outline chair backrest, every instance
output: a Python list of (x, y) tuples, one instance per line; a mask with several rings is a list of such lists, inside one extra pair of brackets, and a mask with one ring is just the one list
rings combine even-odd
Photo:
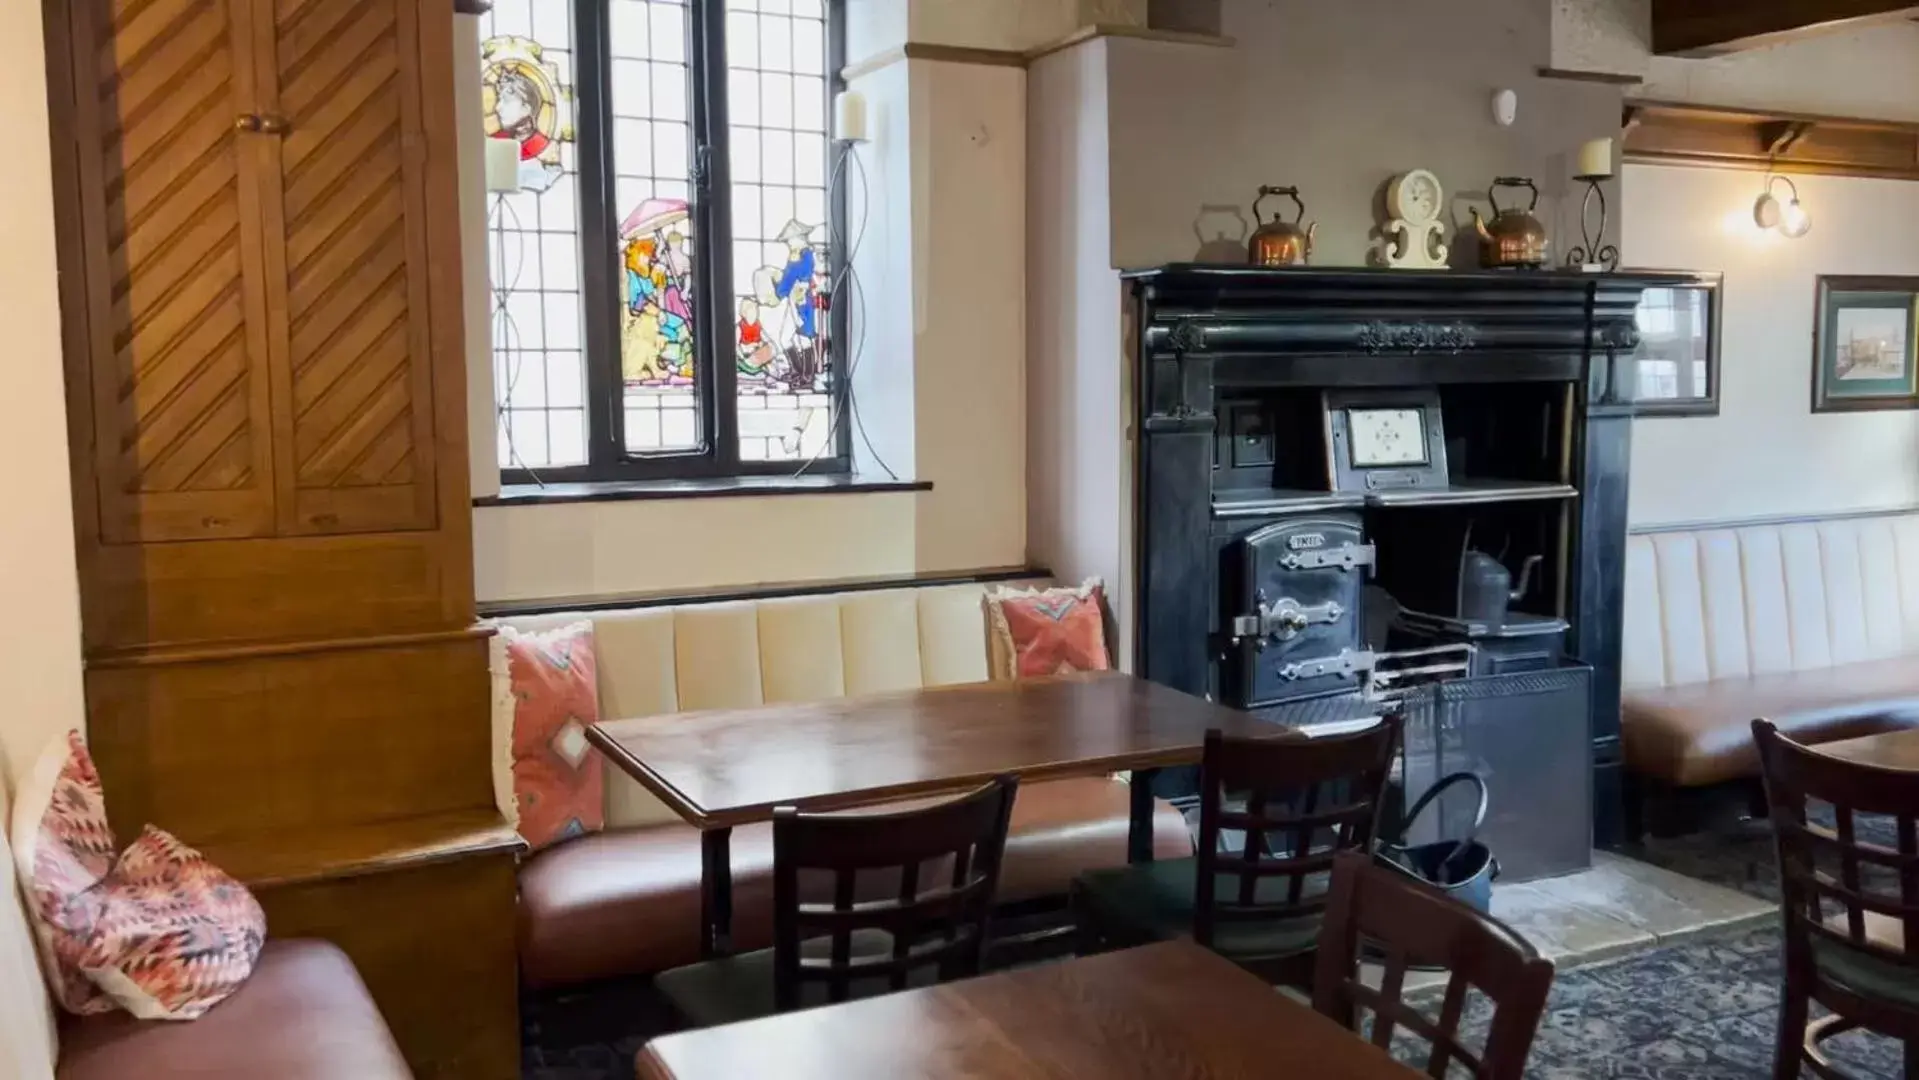
[[(1329, 908), (1321, 931), (1314, 983), (1314, 1008), (1357, 1032), (1362, 1008), (1372, 1013), (1371, 1042), (1388, 1048), (1396, 1028), (1403, 1028), (1431, 1045), (1426, 1074), (1442, 1078), (1457, 1064), (1481, 1080), (1520, 1080), (1550, 990), (1555, 966), (1505, 924), (1395, 870), (1381, 867), (1362, 854), (1348, 851), (1335, 859)], [(1406, 971), (1411, 964), (1444, 967), (1450, 975), (1435, 1021), (1404, 1002), (1402, 993)], [(1494, 1010), (1482, 1049), (1477, 1052), (1460, 1042), (1459, 1029), (1469, 990), (1475, 987), (1492, 1002)], [(1383, 975), (1376, 990), (1360, 978), (1359, 950), (1362, 937), (1384, 951)]]
[[(1821, 938), (1863, 952), (1919, 976), (1919, 907), (1919, 772), (1878, 767), (1817, 753), (1781, 735), (1770, 721), (1752, 722), (1775, 835), (1789, 967), (1802, 960), (1800, 971), (1817, 970), (1806, 950)], [(1891, 836), (1874, 839), (1861, 835), (1859, 813), (1891, 817)], [(1816, 802), (1830, 805), (1833, 824), (1827, 825), (1811, 807)]]
[[(1371, 850), (1382, 796), (1400, 742), (1403, 724), (1398, 714), (1387, 714), (1379, 724), (1348, 734), (1284, 739), (1228, 739), (1216, 730), (1206, 734), (1201, 769), (1201, 810), (1193, 934), (1196, 943), (1211, 947), (1218, 923), (1270, 921), (1313, 915), (1325, 909), (1326, 893), (1311, 880), (1328, 872), (1338, 851)], [(1240, 833), (1245, 838), (1238, 853), (1221, 852), (1220, 833)]]
[[(776, 811), (774, 822), (774, 929), (776, 1006), (783, 1012), (800, 1006), (805, 983), (824, 983), (829, 1002), (848, 1000), (855, 982), (883, 978), (893, 990), (905, 989), (914, 971), (935, 967), (941, 981), (979, 973), (1018, 778), (1003, 776), (970, 794), (928, 807), (887, 814), (835, 815), (801, 814), (788, 807)], [(857, 901), (857, 881), (861, 873), (897, 875), (898, 888), (894, 899)], [(889, 956), (853, 955), (852, 936), (862, 930), (885, 931), (893, 940)], [(821, 872), (831, 875), (830, 904), (802, 902), (801, 874)], [(831, 948), (825, 957), (802, 956), (802, 942), (815, 937), (829, 938)]]

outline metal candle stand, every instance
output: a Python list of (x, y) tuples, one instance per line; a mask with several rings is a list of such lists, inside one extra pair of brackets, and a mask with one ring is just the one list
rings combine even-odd
[[(1604, 174), (1574, 176), (1574, 180), (1586, 183), (1589, 187), (1582, 200), (1580, 220), (1583, 244), (1570, 249), (1565, 262), (1571, 269), (1596, 269), (1611, 271), (1618, 267), (1619, 253), (1616, 245), (1606, 244), (1602, 245), (1608, 213), (1607, 201), (1601, 184), (1611, 176)], [(1595, 196), (1598, 204), (1598, 228), (1589, 232), (1590, 213)]]

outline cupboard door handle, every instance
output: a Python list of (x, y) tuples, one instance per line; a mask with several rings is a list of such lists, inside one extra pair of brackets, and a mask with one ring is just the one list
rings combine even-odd
[(245, 114), (238, 117), (235, 122), (235, 130), (245, 133), (252, 133), (272, 135), (284, 135), (290, 132), (291, 124), (286, 118), (278, 115)]

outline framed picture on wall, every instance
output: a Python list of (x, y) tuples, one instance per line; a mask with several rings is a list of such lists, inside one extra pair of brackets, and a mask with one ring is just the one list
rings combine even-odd
[(1919, 308), (1919, 277), (1822, 276), (1818, 277), (1812, 393), (1812, 412), (1826, 412), (1919, 409), (1919, 356), (1916, 352), (1915, 313)]
[(1633, 270), (1624, 272), (1656, 283), (1643, 290), (1636, 317), (1640, 345), (1617, 373), (1616, 396), (1632, 402), (1637, 416), (1710, 416), (1719, 413), (1721, 320), (1723, 275), (1716, 272)]

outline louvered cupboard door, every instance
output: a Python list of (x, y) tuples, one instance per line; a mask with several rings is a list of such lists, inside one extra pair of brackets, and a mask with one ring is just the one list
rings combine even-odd
[(89, 351), (93, 467), (102, 539), (108, 543), (250, 537), (274, 531), (270, 396), (263, 295), (257, 291), (259, 238), (235, 123), (255, 90), (245, 43), (253, 32), (245, 0), (71, 0), (75, 84), (73, 150), (80, 189)]
[[(263, 17), (271, 17), (271, 69), (262, 73), (263, 112), (274, 131), (262, 136), (277, 180), (266, 208), (270, 335), (274, 376), (280, 531), (291, 535), (433, 528), (436, 516), (432, 369), (429, 338), (426, 146), (420, 74), (422, 0), (254, 0)], [(432, 32), (450, 34), (451, 18), (441, 18)]]

